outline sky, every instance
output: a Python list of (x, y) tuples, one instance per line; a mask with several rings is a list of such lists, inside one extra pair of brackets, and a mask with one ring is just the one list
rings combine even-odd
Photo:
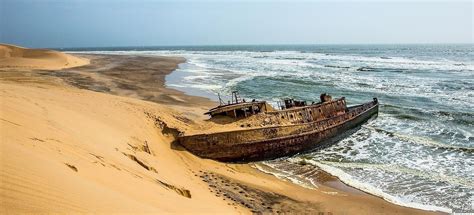
[(59, 48), (88, 47), (202, 45), (276, 44), (394, 44), (417, 43), (473, 43), (473, 1), (360, 1), (354, 0), (340, 1), (188, 1), (132, 0), (0, 0), (0, 43), (14, 44), (28, 47)]

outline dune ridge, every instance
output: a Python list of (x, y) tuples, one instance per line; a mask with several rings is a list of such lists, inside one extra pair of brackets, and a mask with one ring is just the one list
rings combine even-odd
[(44, 49), (30, 49), (18, 46), (11, 45), (5, 44), (0, 44), (0, 68), (12, 68), (31, 69), (54, 70), (76, 67), (86, 65), (91, 62), (87, 59), (78, 57), (56, 51)]

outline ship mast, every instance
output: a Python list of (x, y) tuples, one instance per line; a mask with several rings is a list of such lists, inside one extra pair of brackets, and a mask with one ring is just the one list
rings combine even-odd
[(232, 103), (240, 103), (240, 95), (239, 97), (238, 91), (232, 91)]

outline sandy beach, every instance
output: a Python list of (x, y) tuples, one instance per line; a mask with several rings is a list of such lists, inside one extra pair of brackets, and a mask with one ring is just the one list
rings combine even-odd
[(179, 91), (165, 87), (165, 77), (186, 60), (182, 58), (114, 55), (73, 55), (47, 50), (31, 50), (9, 45), (0, 45), (0, 122), (1, 148), (0, 213), (64, 213), (69, 212), (92, 213), (148, 213), (247, 214), (254, 213), (351, 214), (422, 214), (437, 213), (399, 206), (347, 186), (334, 177), (322, 172), (317, 189), (308, 189), (253, 169), (251, 164), (230, 164), (200, 158), (188, 152), (175, 142), (178, 132), (191, 132), (203, 129), (220, 129), (202, 114), (216, 103), (208, 99), (186, 95)]

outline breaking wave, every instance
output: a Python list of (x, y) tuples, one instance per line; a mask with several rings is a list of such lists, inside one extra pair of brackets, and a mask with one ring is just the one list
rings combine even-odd
[(379, 128), (374, 127), (367, 125), (363, 125), (363, 127), (373, 130), (377, 132), (383, 133), (392, 137), (394, 137), (398, 138), (402, 141), (409, 143), (419, 144), (423, 144), (423, 145), (437, 148), (447, 150), (451, 150), (474, 154), (474, 148), (470, 147), (457, 146), (453, 145), (444, 144), (433, 140), (429, 138), (420, 136), (415, 136), (403, 134), (398, 133), (389, 131)]
[(408, 207), (421, 209), (433, 211), (439, 211), (448, 213), (452, 213), (452, 209), (436, 206), (425, 204), (416, 203), (409, 200), (404, 200), (398, 197), (393, 196), (367, 183), (360, 182), (359, 180), (355, 179), (350, 175), (343, 171), (339, 169), (326, 164), (310, 161), (313, 164), (317, 166), (323, 170), (339, 178), (343, 182), (351, 186), (384, 199), (395, 204)]

